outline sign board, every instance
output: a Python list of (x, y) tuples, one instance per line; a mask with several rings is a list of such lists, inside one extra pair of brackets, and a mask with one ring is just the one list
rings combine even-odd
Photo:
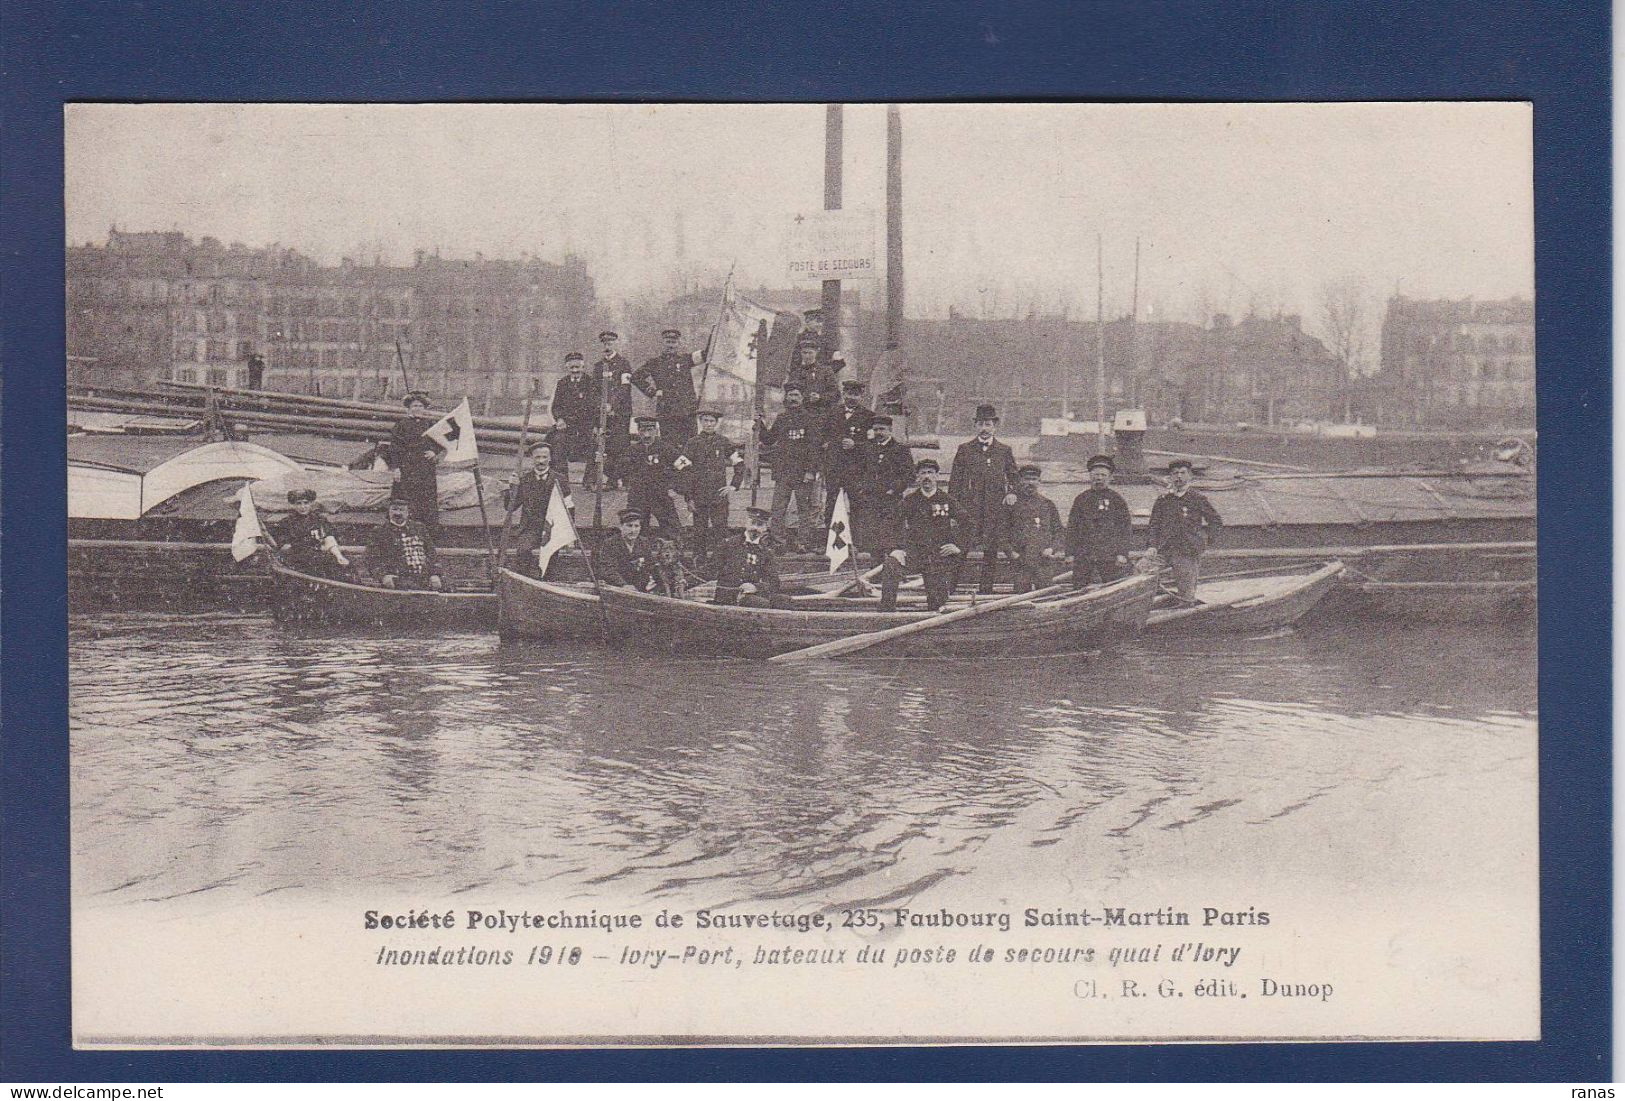
[(865, 209), (799, 212), (792, 217), (788, 242), (788, 275), (793, 282), (820, 282), (826, 280), (873, 279), (879, 273), (876, 246), (876, 212)]

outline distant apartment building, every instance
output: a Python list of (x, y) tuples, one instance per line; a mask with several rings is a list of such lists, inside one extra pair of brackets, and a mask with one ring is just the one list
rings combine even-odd
[(258, 384), (269, 389), (369, 400), (399, 396), (409, 385), (449, 397), (469, 395), (483, 408), (511, 406), (526, 393), (550, 393), (566, 351), (586, 348), (595, 306), (593, 282), (580, 260), (451, 260), (418, 252), (411, 266), (353, 263), (325, 266), (291, 249), (224, 246), (209, 236), (195, 242), (182, 233), (125, 233), (113, 230), (106, 245), (70, 247), (67, 258), (68, 342), (71, 382), (145, 387), (163, 380), (234, 387)]
[(1380, 371), (1374, 382), (1387, 421), (1423, 426), (1462, 428), (1528, 427), (1535, 422), (1535, 332), (1533, 303), (1524, 297), (1492, 301), (1462, 300), (1415, 300), (1397, 296), (1390, 299), (1382, 327)]

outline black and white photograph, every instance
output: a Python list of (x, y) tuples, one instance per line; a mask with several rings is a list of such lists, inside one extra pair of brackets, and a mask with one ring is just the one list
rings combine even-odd
[(887, 1045), (1292, 1040), (1538, 1040), (1540, 1035), (1533, 116), (1524, 102), (1389, 103), (411, 104), (76, 103), (65, 114), (67, 488), (73, 1032), (76, 1047)]

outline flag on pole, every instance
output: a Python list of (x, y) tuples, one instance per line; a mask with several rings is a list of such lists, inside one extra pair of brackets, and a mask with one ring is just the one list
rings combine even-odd
[(434, 440), (447, 450), (440, 465), (447, 469), (469, 469), (477, 464), (478, 456), (471, 410), (469, 401), (466, 396), (451, 412), (423, 432), (425, 436)]
[(851, 531), (850, 514), (847, 494), (844, 488), (839, 493), (832, 514), (826, 542), (826, 556), (829, 561), (829, 572), (833, 574), (846, 562), (851, 553)]
[(241, 562), (253, 556), (258, 548), (258, 541), (263, 533), (248, 485), (244, 485), (238, 493), (239, 511), (234, 529), (232, 543), (232, 554), (235, 561)]
[(555, 484), (549, 503), (547, 515), (547, 537), (537, 551), (539, 571), (539, 576), (544, 576), (552, 558), (557, 551), (578, 541), (578, 536), (573, 524), (569, 511), (565, 506), (559, 487)]
[[(707, 366), (754, 390), (758, 379), (758, 366), (764, 349), (758, 347), (759, 328), (765, 322), (770, 333), (776, 316), (774, 311), (734, 293), (731, 284), (725, 289), (721, 315), (705, 351)], [(718, 395), (702, 395), (709, 400), (716, 400)]]

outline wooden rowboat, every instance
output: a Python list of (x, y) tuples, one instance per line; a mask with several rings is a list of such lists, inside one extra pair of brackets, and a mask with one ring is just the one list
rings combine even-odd
[[(610, 636), (625, 643), (689, 654), (706, 654), (761, 658), (839, 639), (930, 618), (934, 614), (922, 609), (884, 612), (834, 596), (788, 609), (739, 607), (673, 599), (616, 587), (604, 588), (601, 598)], [(1145, 625), (1156, 590), (1153, 578), (1132, 576), (1110, 584), (1057, 596), (876, 645), (864, 655), (880, 657), (993, 657), (1073, 654), (1100, 649), (1122, 634), (1135, 633)]]
[(591, 586), (543, 581), (501, 567), (497, 578), (498, 630), (504, 638), (542, 639), (555, 641), (572, 640), (604, 640), (606, 620), (600, 609), (599, 599)]
[(1308, 572), (1273, 573), (1254, 577), (1220, 578), (1197, 584), (1197, 596), (1202, 603), (1193, 607), (1155, 608), (1150, 614), (1146, 630), (1159, 633), (1256, 633), (1291, 626), (1315, 608), (1338, 584), (1346, 566), (1336, 560)]
[(490, 629), (497, 623), (498, 599), (493, 591), (436, 591), (398, 590), (311, 575), (272, 562), (272, 611), (280, 622), (329, 626), (439, 629), (445, 627)]

